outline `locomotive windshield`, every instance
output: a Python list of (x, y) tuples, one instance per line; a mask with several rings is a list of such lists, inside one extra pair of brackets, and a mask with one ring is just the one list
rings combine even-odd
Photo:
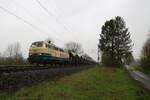
[(31, 47), (43, 47), (44, 45), (44, 43), (42, 42), (34, 42), (36, 43), (32, 43)]

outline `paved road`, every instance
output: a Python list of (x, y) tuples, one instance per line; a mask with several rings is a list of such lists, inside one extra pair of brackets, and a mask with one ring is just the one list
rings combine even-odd
[(129, 73), (133, 78), (135, 80), (144, 88), (150, 90), (150, 75), (145, 74), (137, 70), (136, 70), (131, 67), (127, 65), (128, 66), (125, 66)]

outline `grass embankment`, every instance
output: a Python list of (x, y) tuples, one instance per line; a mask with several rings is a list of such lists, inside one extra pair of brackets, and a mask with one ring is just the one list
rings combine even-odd
[(20, 90), (15, 93), (10, 94), (6, 93), (0, 94), (0, 100), (150, 100), (150, 93), (146, 92), (135, 83), (124, 69), (118, 68), (99, 68), (97, 67), (84, 71), (68, 76), (67, 76), (43, 83), (36, 86), (34, 86), (30, 88), (24, 88)]
[(133, 68), (142, 72), (146, 74), (150, 74), (150, 70), (146, 69), (141, 68), (143, 67), (137, 66), (133, 66)]

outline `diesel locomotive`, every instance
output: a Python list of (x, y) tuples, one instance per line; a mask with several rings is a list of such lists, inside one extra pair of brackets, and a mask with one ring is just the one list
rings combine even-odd
[(33, 42), (30, 47), (29, 50), (29, 55), (28, 60), (30, 64), (40, 64), (44, 65), (51, 64), (49, 65), (56, 64), (62, 65), (68, 64), (72, 64), (76, 65), (83, 64), (90, 64), (94, 63), (94, 61), (90, 59), (85, 58), (84, 56), (80, 56), (71, 52), (67, 52), (65, 51), (61, 48), (57, 46), (52, 43), (44, 41), (36, 41), (38, 42)]

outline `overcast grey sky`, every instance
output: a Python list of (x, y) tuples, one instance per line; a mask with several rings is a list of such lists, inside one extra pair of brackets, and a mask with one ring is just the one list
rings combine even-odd
[[(115, 17), (116, 16), (122, 16), (124, 19), (129, 30), (131, 34), (134, 45), (133, 49), (135, 57), (139, 57), (142, 46), (145, 41), (146, 41), (147, 35), (150, 29), (150, 0), (0, 0), (0, 45), (1, 47), (0, 52), (4, 51), (8, 45), (17, 41), (21, 43), (23, 54), (27, 57), (28, 53), (28, 49), (32, 42), (41, 40), (45, 40), (45, 38), (50, 37), (53, 39), (55, 44), (61, 47), (66, 43), (70, 41), (74, 41), (82, 44), (83, 48), (84, 48), (85, 52), (96, 59), (97, 55), (96, 54), (99, 35), (101, 31), (101, 28), (105, 21)], [(37, 1), (40, 1), (45, 8), (44, 10)], [(10, 14), (14, 13), (17, 17)], [(8, 9), (9, 13), (5, 11)]]

